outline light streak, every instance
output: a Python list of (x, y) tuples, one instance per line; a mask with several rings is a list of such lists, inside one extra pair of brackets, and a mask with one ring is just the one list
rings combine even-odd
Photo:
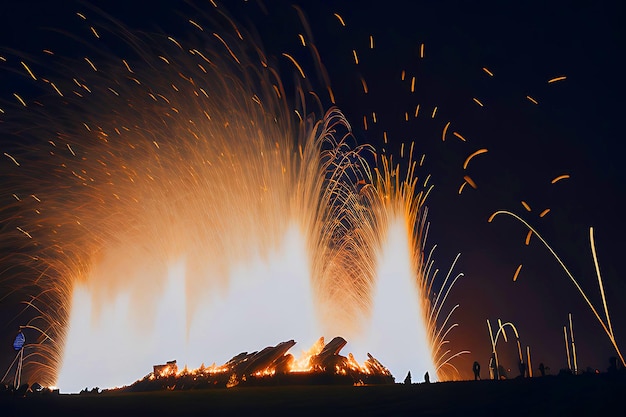
[(520, 272), (522, 268), (522, 264), (520, 264), (517, 268), (514, 274), (513, 278), (513, 282), (515, 282), (517, 279)]
[(551, 183), (554, 184), (561, 180), (570, 178), (571, 177), (567, 174), (563, 174), (563, 175), (558, 176), (551, 180)]
[(527, 95), (526, 98), (531, 102), (536, 105), (538, 104), (537, 100), (532, 97)]
[(559, 76), (554, 78), (553, 78), (549, 80), (548, 79), (548, 83), (552, 83), (564, 80), (568, 77), (564, 76)]
[[(488, 152), (488, 151), (485, 147), (474, 152), (467, 157), (463, 164), (463, 169), (466, 170), (469, 163), (474, 157)], [(450, 124), (448, 123), (446, 126), (447, 126)], [(445, 137), (445, 132), (444, 135)]]

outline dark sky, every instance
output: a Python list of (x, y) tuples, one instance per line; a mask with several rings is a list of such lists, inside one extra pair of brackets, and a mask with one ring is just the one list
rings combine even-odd
[[(621, 2), (595, 2), (574, 6), (572, 2), (415, 2), (300, 1), (328, 74), (339, 106), (353, 125), (356, 140), (398, 153), (400, 141), (416, 141), (417, 154), (426, 153), (425, 166), (435, 187), (428, 202), (431, 227), (427, 246), (437, 244), (436, 262), (445, 272), (458, 252), (462, 254), (455, 271), (465, 274), (452, 291), (449, 304), (461, 303), (454, 320), (461, 325), (450, 334), (452, 350), (470, 349), (473, 353), (457, 362), (466, 378), (470, 376), (470, 364), (476, 359), (486, 367), (490, 350), (486, 319), (510, 321), (517, 326), (524, 346), (530, 345), (535, 370), (540, 360), (555, 371), (566, 366), (562, 327), (572, 311), (580, 366), (605, 369), (612, 351), (610, 343), (567, 275), (536, 237), (526, 247), (524, 226), (509, 217), (498, 217), (492, 224), (486, 221), (493, 211), (506, 208), (523, 216), (544, 235), (593, 302), (602, 310), (589, 243), (589, 226), (594, 227), (600, 265), (617, 341), (626, 342), (626, 309), (621, 301), (626, 293), (626, 283), (621, 267), (625, 224), (621, 216), (626, 177), (622, 168), (624, 93), (624, 7)], [(13, 1), (1, 7), (0, 47), (25, 51), (40, 49), (41, 26), (72, 27), (74, 7)], [(256, 29), (270, 56), (295, 51), (302, 27), (288, 1), (266, 1), (267, 16), (255, 2), (231, 1), (227, 5), (236, 19)], [(180, 31), (190, 7), (169, 1), (158, 7), (149, 2), (102, 2), (101, 8), (128, 25), (147, 30)], [(10, 97), (15, 79), (2, 72), (2, 101)], [(365, 132), (361, 118), (375, 110), (380, 122)], [(416, 92), (412, 95), (400, 77), (402, 70), (416, 78)], [(465, 171), (462, 164), (470, 152), (487, 147), (488, 153), (476, 157)], [(12, 321), (0, 326), (2, 340), (14, 338)], [(514, 344), (499, 344), (511, 368)], [(479, 186), (457, 192), (466, 174)], [(411, 113), (420, 103), (420, 116), (404, 122), (404, 111)], [(441, 141), (443, 126), (451, 122), (446, 142)], [(511, 280), (518, 264), (524, 264), (516, 283)], [(552, 178), (568, 173), (571, 177), (551, 185)], [(367, 80), (370, 92), (364, 96), (360, 76)], [(347, 24), (343, 28), (332, 13), (339, 13)], [(566, 80), (548, 84), (548, 80), (563, 74)], [(351, 50), (358, 50), (360, 63), (355, 65)], [(375, 50), (368, 50), (370, 34), (374, 36)], [(457, 140), (451, 132), (460, 132), (468, 142)], [(537, 215), (546, 207), (552, 211), (542, 219)], [(287, 61), (280, 63), (286, 74), (292, 70)], [(387, 132), (390, 144), (382, 144), (383, 131)], [(521, 204), (522, 199), (532, 207), (529, 214)], [(419, 57), (422, 42), (425, 46), (425, 58)], [(495, 75), (490, 78), (481, 68), (486, 67)], [(438, 110), (435, 118), (429, 117), (435, 105)], [(485, 106), (479, 107), (472, 98), (478, 98)], [(535, 97), (537, 106), (525, 96)], [(199, 7), (209, 2), (192, 2)], [(5, 304), (1, 314), (9, 314)]]

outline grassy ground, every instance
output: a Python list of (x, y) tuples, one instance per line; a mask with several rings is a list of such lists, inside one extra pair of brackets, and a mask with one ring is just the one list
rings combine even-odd
[(337, 415), (357, 416), (556, 416), (625, 415), (626, 376), (583, 375), (582, 376), (550, 377), (501, 381), (471, 381), (425, 384), (364, 386), (300, 386), (254, 387), (135, 393), (111, 392), (77, 395), (33, 394), (20, 399), (7, 395), (0, 397), (0, 415), (6, 417), (55, 415), (78, 416), (198, 416), (283, 415), (324, 417)]

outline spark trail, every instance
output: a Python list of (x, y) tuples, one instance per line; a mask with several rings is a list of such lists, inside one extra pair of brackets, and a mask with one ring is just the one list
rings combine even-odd
[[(219, 7), (189, 21), (189, 29), (200, 41), (132, 31), (113, 20), (90, 22), (89, 13), (79, 13), (77, 19), (88, 22), (92, 40), (78, 42), (84, 58), (66, 57), (49, 49), (30, 63), (17, 55), (3, 54), (3, 68), (24, 73), (37, 94), (13, 94), (17, 101), (3, 106), (3, 131), (13, 139), (1, 170), (4, 178), (2, 216), (2, 263), (16, 269), (5, 273), (16, 287), (33, 294), (26, 307), (41, 313), (32, 319), (52, 338), (41, 337), (33, 346), (32, 361), (27, 363), (30, 379), (76, 391), (87, 385), (118, 386), (131, 381), (154, 364), (175, 357), (195, 368), (207, 360), (224, 361), (237, 350), (294, 338), (305, 347), (322, 335), (366, 338), (384, 324), (377, 315), (393, 298), (381, 269), (391, 240), (402, 247), (406, 263), (398, 290), (407, 296), (407, 310), (416, 315), (406, 333), (421, 346), (409, 346), (393, 375), (409, 369), (439, 371), (442, 378), (452, 375), (442, 370), (455, 355), (439, 352), (447, 332), (436, 324), (445, 297), (432, 304), (428, 298), (432, 281), (424, 264), (424, 201), (428, 191), (419, 189), (412, 155), (405, 176), (391, 157), (377, 155), (372, 146), (355, 144), (350, 125), (338, 108), (325, 106), (304, 77), (295, 83), (296, 100), (291, 102), (272, 58)], [(121, 55), (99, 47), (107, 38), (122, 42)], [(371, 348), (356, 344), (355, 352)], [(371, 352), (384, 359), (386, 352)]]

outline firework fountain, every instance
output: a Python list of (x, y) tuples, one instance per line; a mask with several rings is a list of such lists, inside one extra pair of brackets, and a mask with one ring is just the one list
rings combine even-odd
[[(427, 371), (443, 379), (453, 377), (452, 353), (443, 350), (450, 317), (440, 317), (445, 296), (431, 299), (433, 280), (432, 250), (426, 258), (425, 201), (429, 188), (420, 188), (413, 146), (400, 163), (353, 138), (349, 122), (333, 104), (330, 83), (321, 88), (330, 98), (318, 95), (295, 58), (283, 54), (296, 68), (295, 103), (279, 75), (275, 58), (266, 56), (258, 42), (217, 7), (188, 21), (188, 39), (159, 34), (134, 33), (113, 19), (95, 18), (97, 11), (76, 13), (76, 21), (90, 39), (75, 41), (85, 56), (65, 56), (50, 47), (34, 58), (3, 52), (2, 68), (17, 72), (29, 85), (29, 93), (16, 92), (2, 107), (2, 132), (13, 139), (0, 169), (4, 178), (2, 216), (5, 278), (31, 296), (25, 300), (27, 311), (36, 312), (28, 326), (38, 329), (39, 340), (25, 356), (24, 372), (28, 378), (74, 391), (87, 385), (118, 386), (129, 382), (155, 364), (174, 357), (194, 368), (206, 360), (225, 361), (235, 352), (291, 339), (308, 348), (321, 336), (344, 335), (358, 360), (370, 351), (395, 374)], [(452, 269), (439, 293), (449, 292)], [(107, 46), (122, 43), (116, 54)]]

